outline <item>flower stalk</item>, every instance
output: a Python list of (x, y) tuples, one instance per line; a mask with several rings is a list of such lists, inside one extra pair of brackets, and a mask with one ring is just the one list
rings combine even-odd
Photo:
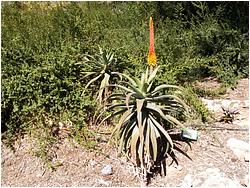
[(149, 24), (150, 38), (150, 44), (148, 58), (148, 64), (150, 67), (150, 72), (152, 72), (157, 63), (156, 54), (155, 55), (154, 39), (154, 35), (153, 20), (151, 16), (150, 18)]

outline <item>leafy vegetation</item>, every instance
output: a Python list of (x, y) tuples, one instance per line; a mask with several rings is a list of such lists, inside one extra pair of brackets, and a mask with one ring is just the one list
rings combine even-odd
[[(154, 100), (159, 105), (171, 105), (171, 109), (177, 105), (179, 110), (181, 108), (176, 97), (166, 97), (167, 104), (155, 97), (169, 95), (162, 92), (146, 96), (143, 95), (152, 91), (162, 84), (175, 85), (184, 85), (184, 102), (193, 107), (198, 117), (205, 121), (209, 119), (209, 112), (199, 100), (199, 95), (208, 95), (207, 91), (198, 91), (192, 88), (192, 83), (196, 80), (206, 77), (215, 77), (221, 82), (223, 90), (227, 87), (233, 87), (238, 78), (248, 77), (249, 64), (248, 60), (249, 48), (248, 44), (249, 2), (244, 2), (2, 2), (2, 15), (1, 24), (2, 28), (1, 47), (2, 66), (1, 115), (1, 125), (4, 136), (10, 143), (21, 133), (32, 131), (36, 131), (36, 126), (44, 127), (45, 132), (53, 129), (43, 121), (44, 116), (48, 117), (55, 123), (69, 120), (73, 123), (72, 136), (80, 142), (89, 142), (82, 145), (90, 147), (95, 145), (91, 138), (96, 134), (88, 129), (88, 125), (92, 123), (94, 114), (99, 106), (92, 95), (97, 92), (99, 103), (106, 97), (107, 84), (124, 84), (116, 87), (126, 90), (130, 94), (124, 93), (120, 96), (124, 112), (130, 109), (133, 121), (124, 123), (134, 131), (133, 142), (126, 142), (141, 151), (132, 156), (144, 167), (144, 163), (141, 159), (143, 147), (146, 140), (137, 145), (139, 131), (135, 128), (134, 123), (139, 123), (137, 116), (140, 108), (145, 121), (140, 121), (140, 125), (149, 124), (151, 129), (145, 129), (145, 139), (151, 133), (167, 143), (165, 148), (161, 148), (162, 154), (172, 148), (171, 141), (165, 132), (160, 128), (163, 122), (170, 126), (174, 118), (182, 118), (182, 112), (176, 111), (171, 112), (171, 117), (166, 119), (164, 110), (162, 115), (148, 106)], [(151, 15), (155, 21), (155, 52), (157, 56), (157, 62), (160, 66), (157, 77), (149, 79), (145, 74), (146, 64), (140, 63), (147, 59), (148, 40), (149, 36), (148, 27), (148, 19)], [(120, 82), (116, 79), (111, 78), (111, 72), (120, 72), (131, 84)], [(155, 163), (156, 152), (150, 144), (151, 149), (146, 150)], [(132, 75), (136, 77), (144, 72), (144, 79), (138, 81), (125, 75)], [(117, 128), (128, 137), (132, 133), (125, 129)], [(82, 72), (92, 72), (84, 77)], [(121, 145), (128, 152), (131, 148), (125, 147)], [(99, 46), (104, 50), (99, 54)], [(151, 143), (156, 140), (151, 136)], [(41, 149), (46, 152), (47, 146)], [(95, 91), (90, 90), (92, 84)], [(117, 56), (112, 60), (113, 53)], [(123, 88), (124, 85), (130, 89)], [(85, 57), (89, 57), (87, 62)], [(109, 69), (104, 68), (108, 65)]]

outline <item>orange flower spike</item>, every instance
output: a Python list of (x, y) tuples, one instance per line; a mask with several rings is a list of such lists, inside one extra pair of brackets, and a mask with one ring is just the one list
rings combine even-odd
[(154, 44), (154, 34), (153, 21), (151, 16), (150, 18), (149, 26), (150, 34), (150, 45), (148, 57), (148, 65), (151, 67), (157, 66), (156, 65), (157, 62), (156, 59)]

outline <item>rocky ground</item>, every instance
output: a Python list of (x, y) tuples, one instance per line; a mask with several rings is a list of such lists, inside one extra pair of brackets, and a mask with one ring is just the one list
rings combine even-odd
[[(238, 108), (240, 113), (237, 115), (233, 123), (217, 122), (208, 125), (204, 128), (199, 130), (199, 139), (195, 142), (191, 143), (191, 148), (186, 144), (182, 142), (181, 149), (187, 153), (191, 160), (180, 153), (176, 153), (180, 165), (173, 164), (167, 167), (167, 176), (155, 175), (151, 180), (149, 186), (194, 187), (214, 186), (215, 187), (249, 187), (249, 116), (248, 79), (242, 79), (234, 90), (229, 89), (225, 95), (218, 99), (202, 99), (208, 108), (215, 113), (215, 117), (219, 120), (222, 115), (221, 105), (228, 105), (233, 102), (233, 108)], [(2, 143), (1, 148), (1, 186), (100, 186), (141, 186), (140, 182), (135, 176), (133, 166), (123, 157), (117, 157), (115, 148), (109, 145), (105, 142), (100, 143), (100, 150), (96, 151), (90, 151), (67, 139), (64, 139), (52, 148), (54, 159), (58, 164), (54, 171), (44, 166), (42, 159), (34, 156), (30, 152), (33, 145), (32, 141), (26, 136), (15, 144), (15, 152), (9, 149)], [(172, 160), (169, 159), (169, 165)]]

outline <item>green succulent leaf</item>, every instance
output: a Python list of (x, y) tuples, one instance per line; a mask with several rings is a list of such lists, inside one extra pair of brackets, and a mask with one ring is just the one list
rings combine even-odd
[[(152, 73), (150, 75), (147, 81), (149, 83), (151, 83), (155, 77), (158, 70), (159, 70), (160, 66), (159, 66), (157, 67), (156, 67)], [(148, 70), (148, 69), (147, 68), (147, 70)]]
[(121, 129), (122, 125), (124, 125), (127, 119), (130, 119), (133, 115), (133, 113), (131, 109), (127, 110), (126, 110), (120, 119), (118, 124), (116, 126), (114, 130), (111, 135), (113, 135), (116, 131)]
[(127, 92), (132, 93), (134, 92), (131, 90), (132, 89), (127, 88), (124, 86), (123, 86), (116, 84), (110, 84), (109, 86), (117, 87)]
[(148, 123), (150, 127), (150, 138), (152, 145), (153, 156), (153, 160), (156, 161), (157, 157), (158, 148), (157, 141), (157, 136), (158, 138), (157, 133), (159, 136), (159, 133), (157, 129), (155, 127), (151, 119), (150, 120), (149, 118)]
[(142, 124), (142, 108), (145, 100), (143, 99), (138, 99), (136, 100), (137, 114), (137, 119), (139, 130), (141, 128)]
[(139, 134), (139, 129), (136, 125), (135, 127), (132, 134), (131, 139), (131, 150), (132, 158), (133, 156), (136, 160), (137, 158), (137, 150), (138, 152), (137, 148), (137, 144), (139, 139), (140, 133)]
[(132, 95), (133, 97), (134, 93), (128, 93), (126, 96), (126, 102), (125, 100), (127, 108), (129, 109), (129, 102)]
[(153, 111), (158, 113), (161, 118), (164, 119), (169, 122), (180, 127), (182, 129), (184, 129), (184, 127), (178, 120), (173, 117), (169, 115), (165, 115), (159, 107), (152, 103), (147, 103), (147, 108), (153, 110)]
[(159, 129), (162, 134), (163, 132), (163, 134), (166, 138), (170, 144), (171, 148), (173, 148), (173, 142), (171, 138), (167, 132), (162, 126), (163, 125), (159, 125), (161, 124), (155, 120), (155, 118), (150, 115), (149, 116), (155, 127), (157, 127)]
[(102, 76), (104, 75), (101, 74), (96, 77), (90, 80), (85, 87), (86, 90), (89, 86), (91, 84), (97, 80)]
[(180, 89), (180, 87), (173, 85), (162, 84), (162, 85), (156, 87), (152, 92), (153, 93), (151, 93), (146, 96), (150, 95), (153, 95), (160, 91), (164, 89)]

